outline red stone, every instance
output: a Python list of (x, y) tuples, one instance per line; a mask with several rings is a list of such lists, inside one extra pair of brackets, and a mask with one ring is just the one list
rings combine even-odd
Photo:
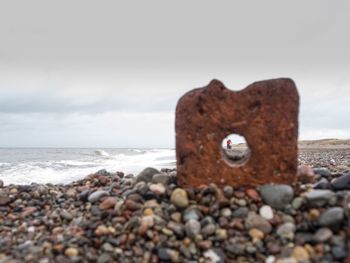
[[(197, 187), (203, 184), (231, 185), (235, 187), (244, 186), (254, 186), (269, 183), (293, 183), (296, 177), (297, 167), (297, 148), (298, 126), (299, 96), (294, 82), (289, 79), (274, 79), (253, 83), (243, 90), (235, 92), (228, 89), (218, 80), (213, 80), (207, 87), (195, 89), (187, 93), (179, 100), (176, 110), (176, 145), (177, 167), (177, 180), (180, 185)], [(249, 159), (240, 164), (234, 164), (223, 152), (221, 145), (224, 138), (232, 133), (244, 136), (250, 149)]]

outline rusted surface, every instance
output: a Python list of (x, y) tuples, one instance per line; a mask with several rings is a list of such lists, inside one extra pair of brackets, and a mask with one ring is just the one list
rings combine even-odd
[[(176, 139), (177, 177), (178, 183), (183, 186), (199, 186), (204, 184), (215, 183), (219, 185), (229, 184), (235, 187), (244, 186), (254, 186), (267, 183), (291, 183), (296, 179), (297, 165), (297, 148), (298, 126), (299, 96), (294, 82), (289, 79), (274, 79), (253, 83), (243, 90), (235, 92), (228, 89), (218, 80), (213, 80), (207, 87), (195, 89), (187, 93), (179, 100), (176, 110)], [(226, 157), (221, 147), (222, 140), (228, 135), (233, 133), (244, 136), (250, 149), (250, 158), (240, 165), (235, 165)]]

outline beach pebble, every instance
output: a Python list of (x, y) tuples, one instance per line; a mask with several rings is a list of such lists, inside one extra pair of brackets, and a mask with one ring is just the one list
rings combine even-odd
[(283, 239), (293, 240), (294, 239), (294, 235), (296, 228), (296, 226), (292, 223), (288, 222), (283, 224), (278, 227), (276, 233), (277, 231), (278, 236)]
[(259, 214), (264, 218), (268, 220), (271, 220), (274, 216), (273, 211), (271, 207), (267, 205), (262, 206), (259, 210)]
[(318, 220), (318, 221), (321, 226), (333, 226), (338, 224), (341, 223), (344, 218), (344, 209), (340, 207), (332, 207), (323, 212), (320, 216)]
[(189, 202), (188, 196), (186, 191), (180, 188), (177, 188), (172, 192), (170, 200), (172, 204), (179, 208), (185, 208), (188, 206)]
[(299, 263), (300, 262), (306, 262), (308, 261), (310, 257), (308, 252), (304, 247), (300, 246), (295, 246), (292, 253), (293, 258)]
[(152, 179), (152, 183), (156, 184), (160, 183), (158, 184), (168, 185), (171, 179), (170, 175), (165, 173), (158, 173), (160, 174), (155, 174)]
[(258, 240), (260, 240), (264, 238), (264, 233), (258, 229), (254, 228), (253, 228), (249, 230), (249, 234), (253, 241), (254, 242)]
[(314, 184), (313, 187), (315, 189), (331, 189), (331, 185), (329, 181), (326, 178), (322, 177), (319, 181)]
[(317, 174), (321, 175), (323, 177), (329, 177), (333, 174), (328, 170), (330, 169), (324, 168), (320, 167), (322, 168), (313, 168), (314, 173)]
[(68, 220), (69, 221), (73, 219), (73, 216), (66, 210), (64, 209), (60, 211), (60, 216), (64, 219)]
[(73, 247), (70, 247), (65, 250), (65, 255), (69, 257), (75, 257), (79, 255), (79, 253), (78, 249)]
[(105, 198), (101, 203), (100, 202), (99, 209), (104, 210), (110, 209), (115, 207), (116, 203), (117, 203), (117, 199), (114, 197), (109, 197)]
[(213, 252), (215, 251), (211, 249), (206, 251), (203, 254), (204, 257), (210, 261), (208, 262), (215, 263), (219, 263), (224, 262), (222, 258), (220, 258), (220, 257), (217, 253)]
[(347, 173), (335, 179), (331, 182), (332, 187), (337, 190), (350, 190), (350, 172)]
[(185, 230), (188, 237), (194, 237), (199, 234), (201, 230), (201, 226), (199, 222), (197, 220), (191, 219), (190, 220), (186, 222), (185, 226)]
[(188, 207), (182, 214), (183, 221), (186, 222), (191, 219), (198, 220), (200, 219), (201, 215), (200, 211), (195, 207)]
[(157, 184), (151, 184), (149, 187), (149, 189), (153, 192), (158, 195), (164, 194), (166, 190), (165, 186), (164, 185), (160, 183), (155, 183)]
[(179, 252), (173, 249), (165, 248), (159, 248), (158, 251), (158, 256), (161, 261), (165, 261), (178, 262), (179, 254)]
[(97, 262), (98, 263), (106, 263), (113, 262), (113, 260), (110, 254), (108, 253), (103, 253), (98, 257)]
[(292, 207), (297, 210), (302, 206), (304, 202), (304, 198), (300, 197), (297, 197), (293, 199), (292, 203)]
[(107, 196), (110, 194), (107, 191), (99, 190), (97, 191), (96, 191), (89, 195), (88, 200), (88, 201), (92, 203), (96, 202), (103, 197)]
[(152, 182), (153, 177), (155, 174), (159, 174), (159, 171), (157, 169), (150, 167), (148, 167), (141, 171), (136, 178), (136, 182), (144, 181), (145, 182)]
[(327, 204), (331, 199), (331, 198), (335, 196), (335, 194), (333, 191), (327, 190), (321, 190), (315, 189), (317, 190), (313, 190), (305, 195), (305, 197), (308, 203), (311, 207), (321, 207)]
[(6, 205), (11, 202), (10, 198), (7, 196), (0, 193), (0, 206), (2, 206)]
[(234, 191), (232, 186), (226, 185), (225, 187), (224, 185), (223, 191), (226, 198), (231, 198), (233, 195)]
[(269, 185), (265, 185), (261, 186), (259, 190), (262, 197), (265, 203), (276, 209), (283, 209), (292, 201), (294, 194), (293, 188), (288, 185), (268, 184)]
[(245, 228), (249, 230), (253, 228), (255, 228), (261, 231), (265, 234), (266, 234), (270, 233), (272, 229), (271, 225), (266, 219), (259, 215), (258, 215), (254, 212), (249, 212), (247, 217), (245, 221)]
[(246, 207), (239, 207), (239, 208), (233, 211), (232, 216), (234, 218), (245, 218), (249, 211), (250, 210)]
[(318, 229), (314, 236), (314, 240), (319, 243), (323, 243), (329, 240), (333, 235), (332, 231), (328, 228), (323, 227), (323, 228)]
[(203, 236), (207, 237), (214, 234), (216, 230), (216, 226), (213, 224), (209, 224), (205, 225), (202, 229), (201, 232)]

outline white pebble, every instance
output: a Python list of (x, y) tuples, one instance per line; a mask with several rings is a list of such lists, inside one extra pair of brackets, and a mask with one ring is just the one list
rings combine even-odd
[(265, 205), (261, 207), (259, 211), (260, 215), (264, 218), (268, 220), (272, 219), (274, 215), (271, 207), (267, 205)]

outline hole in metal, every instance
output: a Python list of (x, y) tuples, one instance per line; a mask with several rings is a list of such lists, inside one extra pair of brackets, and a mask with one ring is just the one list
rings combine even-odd
[(229, 164), (234, 165), (243, 165), (249, 159), (250, 155), (250, 150), (248, 145), (244, 137), (240, 135), (236, 134), (230, 134), (224, 138), (221, 146), (223, 154), (225, 157), (225, 159)]

